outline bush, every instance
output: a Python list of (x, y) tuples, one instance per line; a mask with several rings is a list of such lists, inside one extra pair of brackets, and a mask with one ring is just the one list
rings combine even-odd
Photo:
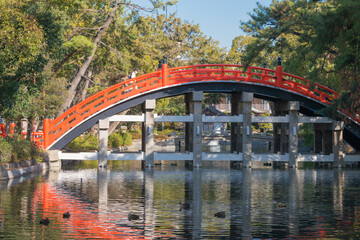
[(127, 133), (121, 133), (121, 134), (123, 138), (123, 145), (121, 146), (127, 146), (132, 145), (132, 137), (130, 133), (126, 132)]
[(12, 146), (9, 142), (4, 139), (5, 138), (0, 137), (0, 159), (1, 163), (7, 163), (11, 162), (12, 154), (13, 151)]
[(166, 140), (169, 138), (168, 135), (162, 134), (158, 134), (154, 136), (154, 139), (159, 141)]
[(87, 135), (83, 135), (79, 136), (67, 145), (67, 147), (71, 149), (71, 151), (78, 152), (85, 151), (83, 152), (98, 150), (98, 138), (93, 134), (85, 134)]
[(142, 137), (141, 131), (139, 130), (134, 130), (136, 131), (132, 131), (130, 132), (132, 139), (141, 139)]
[(108, 142), (108, 147), (111, 148), (117, 148), (121, 146), (122, 146), (123, 142), (124, 141), (122, 136), (120, 134), (113, 132), (115, 133), (110, 134)]
[(43, 152), (40, 148), (36, 146), (36, 144), (26, 139), (24, 139), (19, 135), (13, 135), (12, 137), (0, 138), (0, 158), (2, 163), (14, 162), (18, 162), (30, 160), (42, 161), (43, 157)]
[(132, 144), (132, 135), (129, 133), (117, 133), (113, 132), (109, 137), (108, 146), (111, 148), (116, 148), (122, 146), (128, 146)]

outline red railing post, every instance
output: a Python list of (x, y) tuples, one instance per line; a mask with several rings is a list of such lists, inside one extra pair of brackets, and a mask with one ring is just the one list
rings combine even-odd
[(46, 149), (50, 144), (50, 138), (49, 134), (50, 128), (51, 119), (47, 118), (44, 118), (43, 123), (43, 135), (44, 145), (44, 149)]
[(282, 85), (283, 73), (281, 63), (281, 57), (279, 57), (278, 60), (278, 62), (276, 70), (276, 82), (275, 80), (276, 86), (280, 87)]
[(6, 137), (5, 128), (5, 122), (1, 122), (0, 125), (0, 134), (2, 137)]
[(261, 80), (263, 81), (267, 81), (268, 80), (266, 76), (267, 75), (267, 71), (265, 70), (267, 67), (267, 62), (264, 62), (263, 66), (264, 70), (262, 72)]
[(163, 88), (165, 86), (167, 86), (168, 82), (168, 69), (167, 58), (165, 55), (163, 60), (162, 67), (162, 84)]
[(10, 124), (10, 134), (14, 134), (16, 125), (17, 124), (13, 121), (11, 121)]

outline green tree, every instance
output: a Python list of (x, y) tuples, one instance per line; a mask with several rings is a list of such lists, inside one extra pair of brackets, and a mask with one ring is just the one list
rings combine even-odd
[(325, 85), (344, 94), (340, 105), (354, 113), (358, 112), (360, 103), (359, 88), (359, 61), (358, 57), (359, 47), (358, 43), (360, 30), (359, 19), (360, 2), (355, 0), (339, 0), (317, 1), (295, 0), (285, 0), (281, 1), (274, 1), (268, 8), (259, 4), (251, 15), (251, 20), (242, 24), (242, 29), (254, 39), (250, 44), (246, 45), (244, 53), (241, 57), (241, 61), (246, 65), (253, 64), (258, 65), (267, 60), (267, 56), (282, 56), (285, 60), (283, 64), (285, 71), (302, 76)]

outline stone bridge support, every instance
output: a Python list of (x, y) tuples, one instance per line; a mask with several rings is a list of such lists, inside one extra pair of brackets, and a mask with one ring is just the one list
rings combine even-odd
[(109, 118), (105, 118), (107, 119), (103, 119), (99, 120), (99, 146), (98, 159), (98, 163), (99, 167), (106, 167), (107, 165), (107, 158), (108, 140), (108, 136), (109, 122)]
[(341, 150), (340, 145), (343, 139), (343, 135), (344, 123), (340, 121), (334, 121), (331, 123), (319, 123), (313, 125), (314, 135), (314, 153), (318, 153), (320, 154), (327, 155), (334, 154), (334, 166), (340, 167), (344, 165), (343, 158), (343, 154)]
[[(253, 93), (244, 92), (240, 93), (233, 93), (231, 100), (232, 107), (231, 108), (231, 114), (236, 115), (243, 114), (243, 120), (242, 125), (239, 123), (231, 123), (231, 152), (237, 152), (235, 153), (243, 152), (243, 167), (251, 167), (252, 138), (252, 134), (251, 127), (252, 121), (251, 110), (253, 98)], [(239, 163), (235, 161), (230, 163), (232, 168), (236, 168), (239, 167)]]
[(334, 166), (341, 167), (344, 165), (344, 160), (343, 153), (341, 150), (341, 149), (340, 145), (343, 140), (343, 136), (344, 122), (338, 121), (334, 121), (333, 124), (333, 142), (332, 146), (334, 155)]
[(197, 167), (201, 167), (202, 155), (202, 132), (203, 128), (202, 121), (202, 111), (203, 91), (196, 91), (198, 92), (193, 92), (186, 95), (185, 97), (186, 109), (186, 113), (189, 115), (193, 113), (194, 121), (185, 124), (185, 151), (193, 152), (193, 161), (186, 161), (186, 167), (190, 167), (192, 166)]
[(299, 102), (291, 101), (289, 103), (289, 136), (288, 134), (289, 140), (289, 150), (288, 148), (289, 154), (289, 167), (293, 168), (297, 167), (297, 163), (296, 161), (298, 153), (298, 136), (299, 130), (298, 123), (300, 106)]
[[(283, 154), (288, 153), (289, 144), (288, 140), (289, 128), (288, 129), (289, 124), (287, 123), (274, 123), (273, 126), (273, 152), (275, 153), (279, 153)], [(285, 101), (278, 101), (274, 102), (274, 115), (277, 116), (285, 116), (289, 111), (289, 102)]]
[(154, 164), (154, 146), (155, 148), (154, 139), (154, 111), (156, 104), (155, 98), (151, 100), (147, 100), (143, 103), (142, 108), (143, 112), (145, 115), (145, 122), (142, 123), (142, 151), (144, 151), (145, 155), (145, 162), (143, 166), (151, 168)]
[[(273, 134), (273, 144), (272, 148), (274, 153), (289, 154), (289, 162), (288, 166), (293, 168), (297, 167), (296, 161), (298, 153), (298, 134), (299, 130), (298, 123), (300, 106), (299, 102), (293, 101), (278, 101), (274, 103), (274, 112), (275, 116), (282, 116), (284, 117), (288, 115), (289, 119), (287, 123), (274, 123), (273, 126), (274, 129)], [(282, 163), (274, 163), (274, 167), (275, 166)]]

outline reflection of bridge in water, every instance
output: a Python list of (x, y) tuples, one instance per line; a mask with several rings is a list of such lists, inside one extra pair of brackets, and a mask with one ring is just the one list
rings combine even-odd
[[(66, 225), (67, 231), (63, 231), (70, 238), (84, 235), (95, 238), (111, 239), (131, 236), (135, 239), (143, 237), (153, 239), (157, 237), (184, 237), (188, 239), (201, 239), (207, 231), (217, 231), (216, 226), (222, 229), (228, 229), (227, 233), (230, 239), (247, 238), (286, 238), (290, 236), (305, 237), (327, 237), (320, 234), (326, 234), (326, 227), (322, 219), (317, 214), (324, 217), (324, 213), (315, 202), (319, 196), (330, 196), (326, 201), (334, 204), (331, 209), (338, 218), (346, 214), (343, 205), (346, 183), (346, 179), (351, 179), (353, 172), (334, 171), (330, 170), (322, 171), (310, 171), (294, 169), (277, 173), (267, 170), (220, 170), (215, 176), (213, 170), (197, 169), (190, 171), (181, 171), (177, 170), (157, 171), (150, 169), (143, 171), (109, 171), (105, 169), (90, 171), (77, 171), (72, 174), (66, 171), (58, 173), (52, 172), (50, 178), (50, 183), (43, 183), (34, 195), (34, 203), (43, 205), (43, 212), (51, 217), (52, 224)], [(162, 198), (162, 191), (169, 188), (169, 184), (177, 190), (179, 198), (173, 199)], [(215, 220), (222, 224), (213, 226), (214, 213), (220, 210), (226, 211), (226, 220)], [(98, 197), (91, 201), (82, 199), (81, 192), (91, 193), (97, 191)], [(140, 215), (140, 220), (136, 222), (129, 222), (126, 215), (131, 212)], [(179, 211), (179, 201), (190, 203), (190, 211)], [(166, 225), (168, 230), (159, 229), (159, 223), (163, 218), (167, 219)], [(63, 221), (61, 213), (65, 211), (70, 211), (71, 215), (70, 219)], [(214, 195), (213, 204), (203, 195), (210, 192)], [(131, 197), (126, 195), (135, 190), (140, 194)], [(326, 181), (326, 187), (322, 188), (314, 187)], [(213, 187), (222, 185), (221, 189), (214, 191)], [(282, 209), (278, 206), (279, 202), (287, 206)], [(170, 182), (165, 183), (158, 179), (169, 179)], [(67, 181), (72, 190), (66, 191)], [(59, 184), (61, 188), (56, 188), (52, 184)], [(74, 182), (82, 182), (75, 186)], [(313, 194), (305, 194), (308, 190)], [(138, 203), (135, 199), (141, 199)]]
[[(315, 83), (312, 88), (308, 80), (283, 72), (280, 61), (276, 70), (256, 67), (250, 67), (244, 72), (241, 66), (233, 65), (206, 65), (186, 66), (168, 69), (167, 64), (163, 64), (162, 68), (157, 71), (120, 83), (98, 93), (73, 107), (54, 120), (44, 119), (44, 146), (49, 150), (60, 150), (76, 137), (94, 125), (99, 123), (99, 153), (55, 153), (53, 158), (72, 159), (99, 159), (99, 165), (106, 165), (106, 160), (137, 160), (144, 161), (145, 166), (152, 167), (155, 160), (183, 160), (197, 167), (201, 166), (202, 161), (221, 160), (231, 160), (233, 165), (251, 166), (252, 161), (273, 161), (286, 162), (293, 168), (301, 162), (330, 162), (337, 166), (343, 165), (345, 161), (360, 161), (359, 156), (344, 156), (340, 148), (340, 143), (344, 139), (356, 150), (360, 150), (360, 120), (344, 112), (339, 111), (342, 119), (333, 120), (322, 116), (316, 116), (315, 112), (329, 105), (340, 95), (328, 88)], [(124, 122), (140, 122), (142, 126), (142, 148), (140, 153), (113, 153), (107, 151), (107, 143), (109, 125), (111, 121)], [(154, 151), (154, 124), (163, 122), (185, 122), (185, 153), (163, 153)], [(215, 122), (231, 123), (231, 152), (217, 154), (202, 152), (203, 131), (202, 127), (204, 123), (217, 123)], [(216, 93), (226, 93), (231, 94), (231, 116), (208, 116), (202, 115), (203, 92)], [(272, 153), (262, 154), (253, 154), (251, 141), (253, 136), (251, 129), (252, 123), (273, 123), (274, 131)], [(156, 99), (168, 97), (185, 94), (186, 116), (157, 116), (154, 112)], [(314, 154), (301, 155), (298, 151), (299, 125), (305, 123), (313, 124), (314, 134)], [(254, 97), (265, 99), (274, 103), (274, 116), (261, 117), (251, 115), (251, 105)], [(143, 114), (138, 116), (117, 114), (138, 104), (142, 104)], [(343, 119), (347, 119), (344, 126)]]

